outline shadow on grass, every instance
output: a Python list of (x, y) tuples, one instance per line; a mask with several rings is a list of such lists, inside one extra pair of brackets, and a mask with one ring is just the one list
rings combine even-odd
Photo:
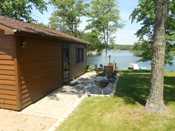
[(164, 89), (164, 96), (165, 104), (168, 104), (168, 102), (173, 101), (175, 102), (175, 74), (174, 72), (174, 76), (165, 76), (164, 81), (165, 84)]
[[(137, 102), (141, 104), (141, 105), (145, 105), (146, 104), (146, 100), (149, 92), (150, 83), (150, 79), (151, 77), (150, 72), (135, 72), (127, 71), (124, 71), (120, 72), (120, 77), (118, 82), (117, 87), (115, 94), (115, 96), (122, 97), (124, 100), (126, 104), (134, 104)], [(175, 101), (175, 74), (174, 72), (174, 76), (169, 76), (170, 73), (169, 73), (165, 75), (165, 80), (164, 97), (165, 102), (167, 105), (169, 101)]]

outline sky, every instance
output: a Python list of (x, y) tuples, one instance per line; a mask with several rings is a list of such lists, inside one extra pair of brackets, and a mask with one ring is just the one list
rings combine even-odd
[[(116, 43), (119, 44), (133, 44), (138, 41), (138, 38), (134, 35), (136, 31), (140, 28), (140, 25), (137, 23), (131, 23), (131, 20), (129, 20), (129, 17), (133, 9), (137, 7), (137, 4), (138, 0), (118, 0), (119, 7), (121, 19), (125, 26), (121, 29), (118, 30), (115, 35), (116, 35)], [(45, 24), (48, 24), (50, 18), (53, 11), (54, 11), (54, 7), (52, 5), (48, 5), (48, 9), (42, 14), (35, 10), (33, 11), (32, 16), (35, 19), (39, 21), (37, 22), (41, 22)], [(80, 26), (80, 29), (82, 29), (84, 28), (86, 24), (85, 19), (82, 19), (82, 22)], [(48, 0), (46, 0), (47, 3)]]

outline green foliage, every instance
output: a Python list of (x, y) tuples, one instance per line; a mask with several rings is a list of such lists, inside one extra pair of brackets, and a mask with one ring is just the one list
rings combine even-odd
[(175, 72), (165, 72), (165, 102), (170, 113), (162, 115), (150, 113), (144, 111), (144, 105), (146, 101), (149, 90), (150, 80), (151, 75), (150, 72), (139, 72), (121, 71), (120, 74), (120, 78), (117, 83), (116, 94), (114, 97), (89, 97), (84, 100), (80, 105), (73, 113), (70, 117), (61, 124), (56, 131), (167, 131), (171, 130), (171, 131), (175, 130), (175, 101)]
[(142, 42), (138, 42), (134, 44), (134, 55), (141, 58), (140, 59), (139, 61), (147, 61), (151, 60), (152, 54), (152, 47), (153, 43), (151, 42), (146, 41)]
[(113, 44), (109, 44), (109, 49), (118, 50), (127, 50), (132, 51), (134, 46), (132, 45), (121, 45)]
[[(142, 40), (142, 45), (139, 47), (142, 47), (141, 52), (137, 52), (136, 55), (137, 56), (141, 57), (140, 61), (146, 61), (151, 60), (152, 52), (152, 42), (150, 41), (153, 41), (154, 24), (155, 18), (154, 7), (155, 5), (154, 0), (140, 0), (138, 4), (138, 7), (134, 9), (130, 17), (132, 22), (135, 21), (141, 24), (141, 28), (136, 32), (137, 38), (138, 36), (141, 42)], [(175, 0), (171, 0), (170, 2), (169, 0), (169, 10), (167, 24), (166, 30), (167, 38), (166, 54), (165, 59), (166, 57), (165, 63), (170, 64), (172, 64), (172, 61), (175, 54), (174, 51), (175, 29)], [(136, 45), (138, 45), (137, 43)]]
[(80, 18), (83, 16), (85, 16), (87, 12), (86, 13), (87, 4), (82, 0), (50, 0), (50, 3), (54, 5), (55, 7), (55, 11), (53, 12), (49, 23), (52, 29), (57, 30), (74, 35), (76, 38), (79, 34), (78, 27), (81, 22)]
[(90, 65), (88, 65), (86, 71), (89, 72), (94, 71), (95, 70), (94, 66)]
[(108, 45), (108, 49), (113, 50), (118, 50), (118, 45), (114, 43), (112, 43)]
[(88, 48), (90, 52), (91, 51), (95, 51), (99, 52), (103, 50), (104, 48), (104, 44), (101, 44), (103, 43), (99, 40), (98, 35), (96, 32), (92, 32), (84, 33), (82, 32), (80, 36), (80, 38), (89, 42), (90, 43), (91, 43), (90, 47)]
[(34, 23), (41, 27), (48, 28), (49, 28), (48, 25), (43, 24), (45, 23), (39, 22)]
[(32, 11), (33, 7), (34, 7), (40, 11), (42, 14), (45, 9), (46, 11), (46, 2), (43, 0), (0, 0), (0, 15), (6, 16), (14, 18), (18, 20), (30, 22), (33, 22), (34, 20), (31, 16)]
[(90, 31), (95, 32), (97, 33), (99, 38), (102, 40), (106, 47), (107, 47), (108, 43), (114, 39), (113, 33), (114, 34), (117, 30), (117, 29), (122, 27), (122, 24), (120, 22), (119, 10), (118, 9), (117, 2), (114, 0), (100, 0), (102, 1), (96, 0), (92, 0), (91, 3), (89, 15), (90, 19), (88, 21), (89, 23), (86, 28), (88, 30), (92, 30)]
[[(141, 41), (143, 42), (138, 42), (134, 44), (134, 55), (138, 57), (140, 57), (140, 60), (138, 61), (150, 61), (152, 57), (152, 53), (153, 43), (152, 41)], [(166, 49), (165, 60), (165, 64), (167, 64), (172, 65), (173, 63), (174, 58), (175, 54), (175, 46), (172, 44), (168, 43), (167, 42), (166, 47), (165, 51)]]
[(132, 51), (133, 49), (133, 45), (117, 45), (117, 48), (120, 50), (127, 50)]
[(144, 40), (144, 36), (147, 36), (149, 40), (150, 39), (154, 38), (153, 37), (154, 20), (155, 19), (154, 8), (154, 0), (139, 0), (138, 3), (139, 1), (137, 8), (134, 9), (130, 17), (133, 23), (134, 19), (135, 20), (141, 24), (141, 28), (136, 32), (137, 37), (141, 38), (140, 39), (140, 40)]

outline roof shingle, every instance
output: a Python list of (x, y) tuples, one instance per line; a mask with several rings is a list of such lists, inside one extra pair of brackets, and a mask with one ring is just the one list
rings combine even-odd
[(38, 35), (46, 36), (51, 37), (56, 37), (60, 39), (64, 39), (64, 40), (76, 42), (85, 44), (89, 44), (89, 43), (85, 41), (75, 37), (65, 34), (61, 32), (55, 31), (48, 28), (41, 27), (37, 25), (33, 24), (20, 21), (7, 17), (3, 16), (0, 16), (0, 24), (1, 24), (11, 29), (16, 30), (19, 32), (26, 32)]

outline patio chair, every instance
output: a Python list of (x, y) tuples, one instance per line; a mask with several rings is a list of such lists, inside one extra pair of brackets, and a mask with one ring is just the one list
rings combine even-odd
[(113, 72), (114, 71), (113, 66), (104, 66), (104, 72), (105, 76), (112, 76)]

